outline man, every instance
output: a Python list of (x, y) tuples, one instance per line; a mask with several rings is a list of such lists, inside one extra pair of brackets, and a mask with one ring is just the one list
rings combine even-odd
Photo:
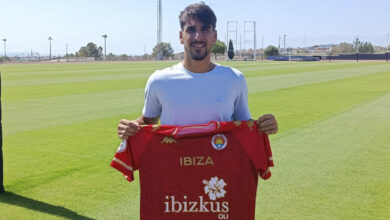
[[(161, 118), (161, 124), (178, 125), (203, 124), (212, 121), (250, 120), (251, 116), (249, 112), (247, 96), (247, 87), (245, 79), (242, 73), (235, 69), (228, 67), (218, 65), (211, 62), (210, 58), (212, 46), (217, 41), (216, 21), (216, 17), (211, 8), (203, 3), (188, 5), (181, 13), (179, 17), (181, 29), (179, 33), (180, 42), (184, 45), (184, 61), (169, 68), (155, 72), (149, 78), (145, 90), (145, 101), (142, 114), (137, 120), (130, 120), (122, 119), (118, 126), (118, 134), (119, 138), (124, 139), (134, 135), (140, 129), (140, 125), (147, 124), (156, 124)], [(272, 114), (267, 114), (258, 118), (257, 122), (260, 131), (267, 134), (275, 134), (278, 130), (276, 119)]]

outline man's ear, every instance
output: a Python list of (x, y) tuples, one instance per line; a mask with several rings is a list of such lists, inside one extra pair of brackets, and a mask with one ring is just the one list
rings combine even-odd
[(214, 30), (214, 34), (213, 39), (214, 37), (213, 42), (214, 43), (216, 43), (217, 39), (217, 30)]
[(181, 29), (179, 32), (179, 37), (181, 45), (182, 44), (184, 44), (183, 35), (183, 33)]

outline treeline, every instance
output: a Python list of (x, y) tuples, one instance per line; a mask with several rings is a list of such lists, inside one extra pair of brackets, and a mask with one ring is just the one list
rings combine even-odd
[(358, 38), (356, 38), (353, 43), (346, 43), (348, 42), (341, 43), (338, 45), (332, 48), (330, 52), (331, 55), (340, 54), (359, 53), (374, 53), (375, 51), (373, 44), (369, 42), (363, 42)]
[[(387, 48), (383, 48), (379, 46), (375, 46), (371, 43), (366, 41), (362, 41), (358, 38), (354, 38), (356, 39), (351, 43), (344, 42), (337, 45), (330, 45), (328, 51), (327, 49), (323, 50), (322, 51), (322, 52), (328, 54), (326, 55), (348, 54), (359, 53), (372, 54), (376, 52), (382, 52), (382, 53), (387, 51)], [(304, 48), (287, 48), (285, 52), (290, 53), (290, 52), (298, 54), (307, 53), (320, 47), (319, 45), (315, 45), (315, 46)], [(279, 50), (276, 46), (270, 45), (264, 50), (264, 54), (267, 56), (275, 56), (279, 55), (280, 51)]]
[[(106, 56), (105, 60), (112, 61), (117, 61), (140, 60), (153, 60), (151, 59), (162, 60), (172, 58), (174, 58), (175, 55), (170, 43), (162, 42), (158, 44), (153, 48), (152, 54), (146, 54), (139, 56), (130, 56), (126, 54), (117, 55), (110, 53)], [(97, 60), (104, 60), (103, 51), (103, 47), (99, 46), (92, 42), (89, 42), (86, 46), (82, 46), (77, 52), (65, 55), (65, 58), (84, 57), (93, 57)], [(211, 53), (215, 53), (215, 58), (217, 54), (224, 54), (226, 46), (222, 41), (217, 40), (216, 44), (212, 47)]]

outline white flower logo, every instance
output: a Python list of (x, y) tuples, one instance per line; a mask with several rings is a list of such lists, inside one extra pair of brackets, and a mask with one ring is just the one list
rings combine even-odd
[(209, 195), (210, 200), (215, 200), (218, 198), (223, 198), (226, 193), (226, 192), (223, 188), (227, 185), (223, 179), (218, 179), (218, 177), (213, 177), (209, 180), (211, 181), (203, 180), (203, 184), (205, 184), (205, 185), (204, 189), (205, 193)]

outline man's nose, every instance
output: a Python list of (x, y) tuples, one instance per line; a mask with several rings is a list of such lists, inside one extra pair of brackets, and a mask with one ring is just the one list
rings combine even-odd
[(202, 31), (195, 31), (194, 34), (194, 39), (200, 39), (202, 37), (201, 32)]

